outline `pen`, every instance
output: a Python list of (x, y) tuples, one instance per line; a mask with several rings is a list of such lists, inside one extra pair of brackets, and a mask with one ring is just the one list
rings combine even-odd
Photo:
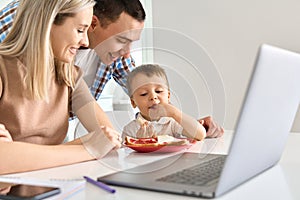
[(86, 181), (94, 185), (107, 191), (111, 193), (115, 193), (116, 191), (116, 190), (103, 183), (99, 181), (96, 181), (86, 176), (83, 176), (84, 179), (86, 179)]

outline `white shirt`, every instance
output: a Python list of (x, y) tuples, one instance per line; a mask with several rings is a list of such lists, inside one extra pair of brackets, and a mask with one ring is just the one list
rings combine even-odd
[(76, 55), (75, 61), (75, 65), (81, 68), (84, 73), (83, 76), (83, 78), (89, 87), (91, 87), (93, 85), (96, 75), (97, 69), (99, 64), (97, 63), (101, 62), (100, 58), (99, 57), (93, 49), (86, 49), (82, 50), (79, 50)]
[[(183, 127), (172, 118), (168, 117), (163, 117), (156, 121), (149, 121), (147, 122), (152, 125), (153, 125), (155, 133), (158, 135), (169, 135), (178, 138), (186, 137), (182, 135), (183, 129)], [(125, 137), (128, 136), (136, 138), (137, 137), (136, 133), (140, 128), (140, 124), (138, 119), (140, 118), (145, 121), (147, 121), (147, 120), (144, 119), (140, 113), (138, 113), (136, 118), (126, 125), (123, 129), (122, 138), (124, 142)]]

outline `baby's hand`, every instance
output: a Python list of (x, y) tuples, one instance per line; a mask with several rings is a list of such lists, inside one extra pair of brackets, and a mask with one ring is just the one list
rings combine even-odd
[(9, 132), (2, 123), (1, 125), (0, 123), (0, 141), (12, 142), (13, 141), (11, 136)]
[(149, 117), (153, 120), (157, 120), (161, 118), (162, 117), (167, 117), (168, 115), (167, 108), (168, 110), (168, 105), (166, 104), (158, 104), (154, 106), (152, 106), (149, 110)]
[(156, 133), (155, 133), (153, 125), (148, 122), (149, 121), (145, 121), (141, 124), (140, 122), (140, 127), (136, 134), (136, 137), (139, 138), (146, 138), (155, 137), (156, 135)]
[(169, 103), (161, 103), (154, 106), (153, 105), (151, 109), (149, 109), (149, 117), (153, 120), (157, 120), (161, 118), (162, 117), (172, 117), (173, 114), (176, 109), (177, 111), (177, 108), (171, 104)]

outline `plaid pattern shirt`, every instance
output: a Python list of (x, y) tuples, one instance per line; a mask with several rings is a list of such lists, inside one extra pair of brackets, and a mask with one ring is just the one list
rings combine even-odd
[(8, 33), (9, 32), (12, 25), (14, 16), (15, 16), (17, 7), (19, 3), (19, 1), (18, 0), (14, 0), (1, 10), (0, 11), (0, 42), (2, 42), (6, 37)]
[(106, 84), (111, 78), (111, 77), (121, 86), (122, 86), (123, 90), (128, 94), (128, 92), (126, 86), (127, 76), (130, 71), (132, 71), (135, 66), (135, 62), (131, 56), (130, 56), (126, 58), (122, 57), (116, 60), (113, 64), (109, 65), (106, 65), (99, 60), (95, 79), (94, 80), (93, 84), (90, 88), (92, 95), (94, 95), (95, 99), (99, 99), (100, 96)]
[[(99, 60), (97, 66), (93, 66), (97, 68), (95, 78), (93, 83), (90, 87), (90, 91), (97, 101), (99, 99), (104, 88), (107, 82), (112, 78), (121, 86), (122, 86), (123, 90), (127, 93), (126, 84), (127, 74), (132, 71), (135, 66), (135, 62), (131, 56), (127, 57), (122, 57), (118, 59), (110, 65), (106, 65)], [(16, 9), (19, 3), (19, 0), (14, 0), (0, 11), (0, 43), (4, 40), (11, 28), (13, 21), (13, 19), (16, 13)]]

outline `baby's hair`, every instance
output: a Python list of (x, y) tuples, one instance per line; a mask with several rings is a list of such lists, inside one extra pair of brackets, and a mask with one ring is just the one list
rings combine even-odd
[(157, 64), (143, 64), (145, 65), (141, 65), (133, 70), (129, 73), (127, 79), (126, 86), (128, 90), (128, 94), (131, 96), (134, 91), (132, 91), (131, 85), (132, 81), (138, 73), (139, 74), (143, 74), (147, 76), (147, 77), (151, 77), (155, 75), (161, 77), (163, 77), (166, 81), (167, 86), (169, 89), (169, 84), (167, 76), (165, 70)]

